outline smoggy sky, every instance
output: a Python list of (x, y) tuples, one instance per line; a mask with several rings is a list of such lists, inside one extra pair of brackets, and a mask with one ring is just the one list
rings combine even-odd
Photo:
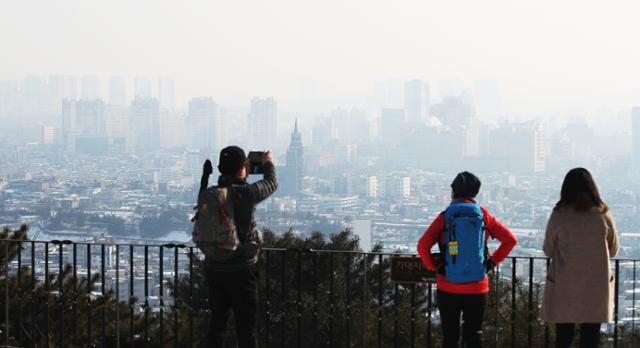
[(640, 3), (636, 1), (532, 1), (424, 0), (418, 1), (326, 0), (214, 1), (48, 0), (44, 1), (3, 1), (0, 5), (0, 80), (21, 78), (28, 74), (99, 74), (105, 82), (110, 75), (146, 76), (151, 77), (166, 76), (174, 78), (179, 99), (197, 95), (209, 95), (224, 103), (248, 103), (249, 97), (274, 95), (282, 106), (312, 110), (320, 110), (360, 103), (372, 92), (373, 83), (390, 77), (421, 78), (432, 82), (445, 79), (461, 79), (471, 83), (476, 79), (500, 79), (506, 112), (529, 115), (601, 108), (624, 109), (640, 103)]

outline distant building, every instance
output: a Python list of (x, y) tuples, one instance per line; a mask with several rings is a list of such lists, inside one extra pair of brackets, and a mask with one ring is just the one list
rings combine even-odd
[(358, 207), (358, 196), (354, 195), (349, 195), (345, 196), (339, 195), (306, 195), (298, 200), (297, 199), (296, 206), (298, 212), (334, 213), (352, 211)]
[(221, 119), (219, 113), (219, 107), (211, 97), (200, 97), (189, 100), (189, 110), (186, 121), (187, 125), (187, 146), (194, 150), (206, 150), (210, 153), (216, 153), (221, 149), (222, 141), (222, 130)]
[(165, 108), (169, 110), (174, 110), (175, 106), (175, 84), (173, 79), (165, 78), (160, 78), (158, 82), (158, 97), (160, 105), (160, 108)]
[(82, 79), (82, 96), (81, 94), (82, 99), (94, 100), (99, 98), (100, 95), (99, 90), (99, 80), (97, 76), (92, 75), (88, 76), (83, 76)]
[(59, 138), (59, 129), (55, 127), (51, 126), (47, 126), (43, 127), (43, 144), (47, 145), (51, 145), (58, 144)]
[(107, 152), (107, 136), (106, 107), (103, 101), (99, 99), (95, 100), (83, 99), (79, 101), (65, 99), (62, 104), (62, 134), (63, 148), (67, 151), (71, 153), (81, 152), (93, 154), (102, 154)]
[(411, 123), (421, 123), (428, 117), (429, 101), (430, 96), (429, 91), (429, 85), (423, 82), (422, 80), (415, 79), (406, 82), (404, 86), (404, 109), (405, 107), (407, 121)]
[(134, 152), (139, 153), (156, 150), (159, 148), (160, 128), (160, 113), (158, 100), (154, 98), (146, 98), (136, 97), (132, 103), (129, 112), (129, 125), (131, 134), (130, 139), (130, 147)]
[(505, 160), (506, 166), (505, 170), (520, 173), (537, 173), (544, 172), (546, 168), (546, 155), (543, 129), (541, 125), (535, 122), (525, 122), (523, 123), (504, 123), (490, 133), (489, 146), (489, 150), (492, 157)]
[(287, 151), (286, 166), (284, 169), (285, 173), (280, 189), (284, 195), (290, 195), (295, 196), (303, 192), (304, 168), (304, 162), (302, 136), (298, 129), (298, 122), (296, 119), (294, 130), (291, 135), (291, 139), (289, 147)]
[(172, 148), (185, 146), (186, 124), (186, 115), (166, 108), (161, 108), (160, 113), (160, 146), (164, 148)]
[(381, 113), (380, 128), (380, 136), (382, 141), (386, 143), (397, 143), (402, 138), (406, 125), (405, 110), (400, 108), (383, 108)]
[(134, 98), (151, 98), (152, 96), (152, 83), (150, 79), (146, 78), (135, 78), (134, 83)]
[(125, 77), (119, 76), (114, 76), (110, 78), (110, 84), (109, 88), (110, 92), (109, 97), (109, 104), (117, 106), (127, 106), (126, 83), (127, 81)]
[(478, 80), (474, 82), (474, 101), (476, 112), (476, 117), (484, 122), (498, 120), (501, 116), (501, 104), (500, 83), (498, 80), (488, 79)]
[(126, 138), (128, 134), (129, 130), (129, 121), (128, 108), (125, 106), (111, 104), (106, 107), (106, 124), (107, 132), (108, 136), (112, 138), (116, 137), (121, 138)]
[(276, 100), (272, 97), (263, 99), (255, 97), (251, 101), (251, 109), (248, 118), (248, 127), (249, 141), (252, 147), (256, 150), (266, 150), (271, 149), (276, 145), (277, 129), (277, 105)]
[(328, 144), (331, 140), (335, 138), (334, 131), (333, 119), (326, 117), (317, 117), (314, 125), (312, 128), (312, 145), (315, 147), (320, 147)]
[(405, 198), (411, 196), (411, 178), (407, 176), (403, 177), (397, 176), (388, 176), (385, 181), (384, 195), (387, 197), (398, 198)]
[[(76, 78), (72, 76), (60, 75), (51, 75), (49, 78), (49, 111), (54, 114), (59, 114), (62, 102), (65, 99), (77, 99), (77, 87)], [(2, 98), (0, 95), (0, 104), (3, 104)], [(1, 115), (1, 106), (0, 108), (0, 117)]]
[(635, 173), (640, 173), (640, 107), (633, 107), (631, 115), (632, 123), (632, 163), (633, 169)]
[(466, 96), (462, 96), (460, 97), (445, 97), (440, 104), (435, 104), (431, 109), (431, 114), (439, 119), (443, 125), (456, 129), (457, 128), (470, 126), (475, 115), (475, 110), (470, 97)]

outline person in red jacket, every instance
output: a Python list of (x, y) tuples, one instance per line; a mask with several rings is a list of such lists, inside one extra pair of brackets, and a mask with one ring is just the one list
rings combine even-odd
[[(444, 348), (457, 347), (460, 339), (460, 316), (461, 312), (463, 322), (462, 333), (465, 346), (471, 348), (482, 347), (482, 324), (486, 303), (486, 297), (489, 290), (489, 282), (486, 274), (482, 280), (463, 283), (449, 281), (443, 273), (444, 266), (443, 262), (437, 261), (431, 254), (432, 247), (437, 243), (443, 256), (443, 246), (445, 242), (445, 216), (442, 212), (435, 219), (418, 242), (417, 250), (422, 261), (427, 269), (438, 273), (436, 278), (437, 290), (437, 300), (441, 321)], [(510, 230), (499, 221), (485, 208), (480, 206), (483, 216), (485, 230), (485, 244), (490, 235), (500, 241), (500, 245), (485, 261), (487, 272), (505, 259), (517, 243), (517, 239)], [(458, 174), (451, 185), (452, 191), (452, 204), (461, 203), (476, 203), (474, 197), (478, 194), (481, 183), (476, 176), (468, 172), (463, 172)]]

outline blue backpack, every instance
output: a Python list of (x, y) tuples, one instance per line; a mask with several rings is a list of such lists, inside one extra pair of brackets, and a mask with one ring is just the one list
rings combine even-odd
[(455, 283), (462, 283), (478, 281), (484, 279), (485, 275), (485, 256), (488, 251), (486, 248), (485, 236), (484, 215), (479, 205), (475, 203), (452, 203), (443, 213), (445, 220), (445, 228), (443, 232), (445, 234), (443, 247), (445, 260), (445, 276), (448, 281)]

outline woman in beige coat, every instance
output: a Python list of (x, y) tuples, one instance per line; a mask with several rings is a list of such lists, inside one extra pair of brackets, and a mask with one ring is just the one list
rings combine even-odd
[(614, 281), (610, 266), (610, 259), (618, 254), (619, 247), (617, 234), (613, 218), (606, 205), (602, 200), (592, 176), (586, 169), (576, 168), (568, 172), (562, 185), (561, 196), (548, 221), (544, 243), (544, 252), (551, 260), (544, 291), (542, 314), (544, 321), (556, 324), (556, 347), (569, 347), (572, 342), (576, 323), (580, 325), (580, 347), (598, 347), (601, 322), (612, 322), (614, 287)]

